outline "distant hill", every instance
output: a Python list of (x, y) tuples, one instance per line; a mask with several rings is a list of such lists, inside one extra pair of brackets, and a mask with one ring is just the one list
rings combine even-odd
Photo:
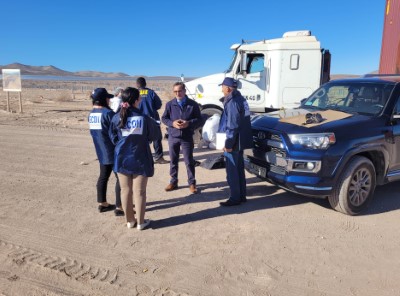
[[(60, 76), (66, 76), (89, 77), (95, 77), (118, 78), (131, 77), (130, 75), (123, 73), (119, 72), (113, 73), (108, 72), (86, 71), (81, 71), (73, 72), (65, 71), (54, 66), (32, 66), (26, 65), (19, 63), (15, 63), (7, 65), (0, 66), (0, 71), (3, 69), (20, 69), (22, 75), (37, 75)], [(131, 78), (142, 76), (150, 80), (175, 80), (177, 81), (181, 78), (170, 76), (156, 76), (150, 77), (143, 75), (135, 75)], [(342, 74), (331, 74), (331, 80), (346, 78), (360, 77), (360, 75)], [(197, 77), (185, 77), (185, 80), (188, 81), (195, 79)], [(373, 74), (379, 71), (375, 71), (370, 73)]]
[(341, 79), (350, 78), (356, 78), (362, 76), (360, 75), (344, 74), (331, 74), (330, 77), (331, 80)]
[(51, 65), (49, 66), (31, 66), (18, 63), (14, 63), (8, 65), (0, 66), (0, 70), (5, 69), (20, 69), (22, 75), (39, 75), (62, 76), (68, 76), (91, 77), (107, 77), (114, 78), (125, 77), (129, 77), (129, 75), (124, 73), (111, 73), (91, 71), (85, 71), (71, 72), (60, 69)]

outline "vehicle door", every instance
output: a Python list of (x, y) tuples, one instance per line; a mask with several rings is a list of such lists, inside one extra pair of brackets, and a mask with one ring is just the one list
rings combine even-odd
[[(389, 164), (389, 172), (388, 176), (390, 181), (396, 180), (400, 180), (400, 97), (398, 97), (397, 100), (396, 107), (395, 105), (393, 116), (394, 116), (393, 120), (392, 141), (393, 145), (393, 149), (391, 152), (392, 158)], [(399, 118), (394, 118), (397, 117)]]
[(252, 54), (248, 53), (247, 56), (247, 71), (244, 73), (239, 70), (237, 74), (238, 85), (238, 89), (248, 102), (251, 109), (264, 106), (265, 93), (266, 83), (266, 73), (264, 65), (264, 61), (265, 59), (263, 54), (257, 53)]

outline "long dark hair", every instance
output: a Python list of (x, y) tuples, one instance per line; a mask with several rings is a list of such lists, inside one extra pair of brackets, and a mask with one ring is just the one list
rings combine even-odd
[(122, 91), (122, 96), (121, 94), (122, 102), (120, 112), (120, 121), (119, 128), (123, 128), (125, 126), (127, 119), (127, 112), (128, 108), (134, 105), (137, 100), (139, 100), (140, 94), (138, 89), (132, 87), (128, 87)]

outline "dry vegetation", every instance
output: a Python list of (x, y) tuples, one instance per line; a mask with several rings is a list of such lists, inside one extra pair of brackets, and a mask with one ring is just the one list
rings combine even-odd
[[(98, 164), (88, 130), (87, 117), (91, 109), (90, 90), (96, 87), (104, 87), (111, 91), (117, 86), (133, 86), (133, 81), (117, 81), (61, 82), (23, 81), (23, 113), (19, 113), (19, 93), (10, 93), (11, 113), (5, 112), (7, 93), (0, 91), (0, 177), (2, 181), (0, 193), (0, 295), (130, 295), (151, 296), (223, 295), (236, 296), (287, 295), (334, 296), (341, 295), (386, 296), (399, 295), (399, 259), (400, 232), (396, 226), (400, 218), (399, 182), (377, 188), (374, 200), (366, 214), (355, 217), (346, 216), (332, 210), (327, 201), (302, 197), (282, 190), (246, 173), (248, 202), (234, 209), (219, 208), (219, 202), (229, 197), (225, 170), (207, 170), (201, 167), (196, 168), (196, 177), (201, 194), (190, 195), (186, 182), (186, 172), (181, 162), (179, 190), (166, 193), (164, 188), (169, 180), (169, 165), (156, 165), (155, 175), (148, 182), (146, 218), (152, 219), (151, 228), (142, 232), (126, 228), (124, 217), (115, 217), (112, 212), (99, 214), (97, 210), (95, 186), (98, 175)], [(173, 81), (149, 81), (148, 86), (156, 90), (164, 103), (171, 98)], [(195, 159), (201, 162), (211, 155), (221, 155), (218, 151), (195, 148)], [(163, 140), (164, 151), (168, 160), (168, 142)], [(109, 201), (114, 203), (114, 196), (109, 188)]]

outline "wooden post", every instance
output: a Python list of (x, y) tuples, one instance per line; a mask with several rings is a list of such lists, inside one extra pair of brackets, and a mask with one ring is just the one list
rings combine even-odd
[(19, 94), (19, 98), (20, 112), (21, 114), (23, 112), (22, 107), (22, 91), (20, 91)]
[(7, 112), (10, 112), (10, 107), (9, 96), (9, 92), (7, 92)]

